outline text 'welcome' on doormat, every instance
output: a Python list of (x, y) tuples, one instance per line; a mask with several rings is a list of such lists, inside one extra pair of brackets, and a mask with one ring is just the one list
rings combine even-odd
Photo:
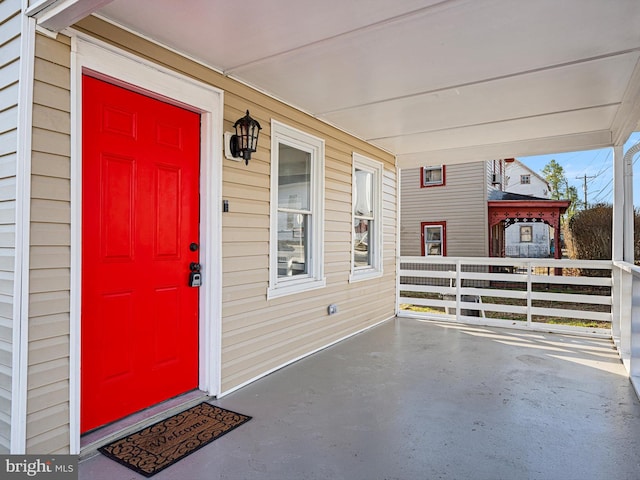
[(98, 449), (104, 455), (145, 476), (149, 477), (168, 467), (253, 418), (203, 402), (183, 412), (152, 425), (137, 432)]

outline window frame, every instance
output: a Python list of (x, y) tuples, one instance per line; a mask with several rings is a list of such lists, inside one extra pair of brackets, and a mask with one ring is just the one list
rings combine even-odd
[(520, 184), (526, 185), (530, 185), (531, 183), (531, 175), (529, 174), (521, 174), (520, 177)]
[[(271, 124), (271, 151), (270, 236), (269, 284), (267, 290), (267, 299), (276, 298), (283, 296), (325, 287), (326, 281), (324, 274), (324, 185), (325, 143), (322, 139), (272, 119)], [(309, 187), (310, 191), (309, 219), (307, 236), (308, 244), (306, 253), (307, 273), (290, 277), (279, 277), (278, 272), (278, 246), (279, 180), (279, 144), (285, 145), (309, 153), (311, 162)]]
[[(533, 241), (533, 225), (520, 225), (519, 232), (519, 242), (522, 243), (532, 243)], [(523, 240), (523, 229), (526, 229), (524, 228), (529, 229), (529, 240)]]
[[(424, 166), (420, 168), (420, 187), (423, 188), (441, 187), (446, 185), (446, 165), (436, 165), (432, 166)], [(425, 171), (437, 170), (440, 169), (442, 173), (441, 174), (442, 179), (438, 182), (433, 182), (425, 183)]]
[[(446, 221), (440, 221), (438, 222), (421, 222), (421, 252), (422, 256), (443, 256), (443, 257), (447, 255), (446, 230)], [(432, 227), (437, 226), (441, 228), (441, 237), (440, 241), (441, 247), (441, 251), (440, 255), (431, 255), (426, 253), (425, 244), (425, 227)]]
[[(352, 196), (351, 211), (352, 215), (351, 230), (351, 269), (349, 281), (355, 282), (383, 276), (383, 229), (382, 206), (382, 184), (384, 168), (382, 162), (376, 161), (353, 151), (352, 158)], [(372, 207), (373, 215), (370, 219), (368, 216), (356, 215), (355, 211), (356, 193), (356, 170), (372, 173)], [(369, 219), (373, 221), (373, 231), (368, 231), (370, 264), (366, 266), (356, 267), (355, 262), (355, 237), (354, 226), (356, 217)]]

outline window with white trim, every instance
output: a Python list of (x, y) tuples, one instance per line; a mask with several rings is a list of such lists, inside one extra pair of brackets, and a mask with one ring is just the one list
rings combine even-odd
[(382, 184), (383, 164), (353, 152), (352, 189), (352, 213), (353, 219), (352, 242), (352, 261), (350, 281), (357, 281), (382, 275)]
[(523, 184), (530, 184), (531, 182), (531, 178), (530, 174), (524, 174), (520, 176), (520, 183)]
[(422, 243), (422, 256), (446, 256), (446, 222), (422, 222), (421, 225), (422, 233), (421, 231)]
[(438, 166), (426, 166), (421, 168), (421, 187), (427, 187), (440, 186), (445, 185), (445, 165), (440, 165)]
[(323, 267), (324, 153), (324, 141), (306, 133), (273, 120), (271, 127), (272, 138), (271, 149), (271, 196), (270, 279), (267, 297), (272, 298), (295, 293), (325, 286)]

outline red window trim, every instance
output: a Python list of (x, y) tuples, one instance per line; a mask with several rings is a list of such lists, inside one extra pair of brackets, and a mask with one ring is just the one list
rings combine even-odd
[(425, 257), (425, 243), (424, 234), (425, 226), (442, 226), (442, 236), (441, 240), (442, 250), (442, 256), (447, 256), (446, 227), (446, 221), (441, 221), (439, 222), (421, 222), (421, 255)]
[[(423, 188), (441, 187), (446, 185), (446, 166), (444, 165), (440, 165), (440, 166), (442, 170), (442, 182), (436, 184), (424, 185), (424, 171), (425, 167), (421, 167), (420, 170), (420, 187)], [(436, 167), (435, 165), (430, 168)]]

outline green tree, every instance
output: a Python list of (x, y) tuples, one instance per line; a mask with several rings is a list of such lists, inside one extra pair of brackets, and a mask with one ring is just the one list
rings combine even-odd
[(576, 212), (578, 208), (578, 206), (582, 203), (579, 199), (578, 191), (576, 187), (567, 185), (565, 196), (565, 198), (571, 201), (571, 203), (568, 208), (566, 214), (567, 218), (572, 218)]
[(573, 186), (569, 186), (567, 178), (563, 167), (553, 159), (545, 165), (541, 172), (543, 176), (549, 185), (550, 189), (550, 198), (556, 200), (570, 200), (571, 203), (565, 214), (565, 220), (570, 219), (575, 213), (580, 203), (577, 188)]
[(563, 167), (554, 160), (553, 158), (549, 163), (545, 165), (541, 172), (543, 176), (550, 186), (550, 198), (557, 200), (564, 199), (568, 184), (566, 176)]

